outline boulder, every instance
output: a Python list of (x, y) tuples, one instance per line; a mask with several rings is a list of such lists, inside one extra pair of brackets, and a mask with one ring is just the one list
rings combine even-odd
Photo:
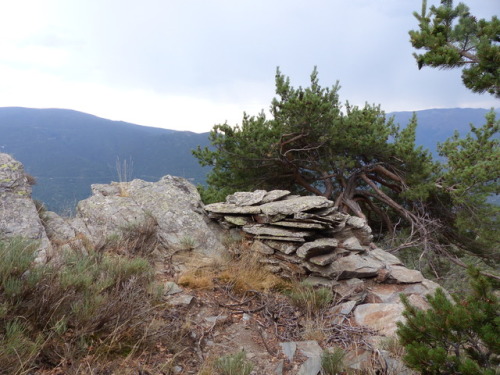
[(0, 239), (16, 237), (23, 237), (27, 239), (35, 240), (39, 244), (37, 256), (37, 261), (45, 261), (51, 252), (52, 247), (46, 233), (45, 229), (39, 216), (37, 208), (31, 198), (31, 187), (28, 175), (24, 171), (23, 165), (7, 154), (0, 153)]
[(186, 241), (192, 243), (193, 250), (208, 254), (219, 254), (225, 250), (219, 239), (223, 232), (221, 228), (210, 223), (204, 212), (200, 197), (195, 186), (185, 179), (166, 175), (157, 182), (148, 182), (138, 179), (120, 185), (120, 191), (113, 195), (106, 195), (96, 194), (78, 203), (77, 208), (77, 216), (84, 222), (92, 237), (94, 243), (105, 240), (109, 235), (120, 234), (130, 226), (139, 225), (151, 219), (157, 224), (157, 238), (165, 248), (181, 248)]

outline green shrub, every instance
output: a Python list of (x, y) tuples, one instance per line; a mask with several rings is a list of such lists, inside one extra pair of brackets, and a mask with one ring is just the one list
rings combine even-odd
[(20, 239), (13, 239), (0, 242), (0, 330), (0, 374), (15, 374), (33, 366), (37, 358), (49, 363), (59, 363), (63, 357), (68, 362), (75, 362), (89, 354), (105, 355), (130, 352), (143, 337), (152, 308), (154, 272), (147, 259), (137, 258), (132, 259), (111, 254), (95, 252), (70, 251), (62, 254), (60, 258), (49, 264), (34, 264), (36, 244)]
[(331, 351), (327, 350), (323, 351), (321, 358), (322, 374), (325, 375), (336, 375), (340, 373), (344, 370), (344, 365), (345, 351), (340, 348), (336, 347)]
[(234, 354), (228, 355), (218, 358), (215, 362), (214, 367), (220, 375), (249, 375), (253, 368), (253, 364), (246, 359), (246, 355), (244, 351), (239, 352)]
[(34, 339), (31, 339), (26, 325), (18, 320), (14, 319), (5, 323), (0, 336), (0, 374), (16, 374), (30, 369), (33, 361), (38, 355), (41, 349), (43, 343), (41, 334)]
[(420, 310), (409, 304), (407, 297), (401, 296), (406, 309), (403, 313), (406, 319), (406, 323), (399, 322), (397, 332), (401, 343), (405, 348), (406, 353), (403, 359), (408, 366), (424, 374), (440, 375), (450, 374), (473, 375), (494, 375), (499, 362), (500, 348), (500, 305), (487, 279), (479, 274), (478, 270), (473, 269), (469, 270), (472, 293), (460, 297), (454, 295), (454, 303), (446, 298), (445, 294), (441, 289), (437, 290), (434, 296), (426, 296), (432, 308), (426, 311)]

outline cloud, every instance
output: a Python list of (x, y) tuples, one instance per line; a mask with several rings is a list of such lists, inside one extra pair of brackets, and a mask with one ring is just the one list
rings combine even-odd
[[(267, 109), (274, 94), (274, 73), (278, 65), (294, 86), (307, 85), (312, 68), (318, 65), (320, 84), (331, 87), (338, 79), (341, 85), (340, 98), (362, 106), (366, 102), (380, 104), (387, 111), (460, 106), (494, 106), (495, 99), (470, 93), (461, 84), (460, 71), (417, 70), (407, 32), (417, 24), (411, 13), (420, 7), (420, 2), (351, 0), (311, 0), (307, 3), (299, 0), (252, 1), (206, 0), (175, 1), (153, 0), (114, 0), (102, 1), (26, 0), (22, 2), (5, 2), (0, 8), (0, 100), (3, 105), (70, 108), (113, 119), (183, 130), (208, 131), (213, 124), (227, 121), (233, 124), (240, 121), (243, 111), (254, 114)], [(476, 0), (470, 10), (481, 16), (495, 13), (491, 0)]]

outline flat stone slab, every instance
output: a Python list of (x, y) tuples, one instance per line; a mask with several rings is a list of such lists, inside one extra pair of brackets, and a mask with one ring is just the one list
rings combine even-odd
[(291, 237), (281, 236), (261, 235), (257, 235), (256, 234), (255, 239), (264, 240), (279, 241), (292, 242), (296, 242), (300, 243), (305, 242), (305, 239), (301, 237)]
[(364, 227), (366, 225), (366, 221), (363, 219), (358, 217), (352, 216), (350, 217), (349, 217), (347, 221), (347, 225), (351, 226), (351, 227), (360, 229)]
[(321, 255), (312, 257), (308, 259), (308, 261), (314, 264), (321, 266), (325, 266), (330, 264), (338, 257), (337, 254), (324, 254), (326, 255)]
[(369, 251), (369, 255), (373, 258), (378, 260), (386, 264), (391, 265), (402, 265), (402, 264), (401, 260), (392, 254), (383, 250), (379, 248), (375, 248), (375, 249)]
[(251, 246), (251, 249), (265, 255), (270, 255), (274, 254), (275, 250), (261, 241), (257, 240), (256, 242), (255, 240)]
[(318, 196), (304, 196), (300, 197), (267, 203), (260, 206), (263, 214), (270, 215), (275, 215), (279, 214), (292, 215), (299, 212), (302, 212), (317, 208), (321, 208), (332, 207), (334, 203), (326, 198)]
[(226, 203), (231, 204), (238, 206), (250, 206), (258, 204), (262, 202), (268, 191), (262, 190), (257, 190), (253, 192), (236, 192), (226, 197)]
[(311, 232), (305, 231), (297, 231), (289, 229), (272, 227), (260, 224), (254, 225), (247, 225), (242, 227), (243, 231), (250, 234), (261, 236), (285, 237), (298, 238), (303, 238), (311, 235)]
[(238, 206), (234, 204), (220, 203), (215, 203), (204, 206), (205, 210), (212, 213), (229, 214), (260, 214), (261, 210), (259, 206)]
[(352, 236), (342, 241), (342, 247), (345, 249), (353, 251), (363, 251), (365, 250), (363, 246), (361, 245), (359, 241), (356, 237)]
[(299, 246), (298, 244), (294, 243), (288, 243), (283, 241), (279, 241), (267, 240), (269, 241), (265, 241), (265, 244), (276, 250), (288, 255), (291, 254), (295, 253), (295, 252)]
[(362, 280), (355, 278), (350, 279), (339, 281), (338, 284), (333, 286), (333, 291), (343, 299), (347, 299), (355, 301), (361, 301), (365, 299), (366, 293), (366, 285)]
[(225, 221), (231, 224), (233, 224), (237, 226), (243, 226), (251, 222), (250, 218), (247, 216), (233, 216), (225, 215), (224, 218)]
[(267, 192), (262, 201), (262, 203), (267, 203), (271, 202), (276, 201), (290, 195), (291, 193), (290, 191), (286, 190), (273, 190), (268, 192)]
[(357, 324), (371, 328), (378, 331), (381, 334), (387, 336), (391, 336), (395, 335), (397, 328), (396, 322), (403, 320), (402, 312), (404, 311), (404, 305), (397, 303), (370, 303), (366, 304), (358, 305), (354, 311), (354, 317)]
[(350, 314), (356, 305), (356, 301), (348, 301), (335, 306), (331, 311), (334, 314), (346, 315)]
[(394, 265), (390, 267), (389, 280), (393, 280), (398, 283), (414, 283), (423, 282), (424, 278), (421, 272), (417, 270), (412, 270), (407, 268), (403, 266)]
[(275, 222), (272, 222), (272, 225), (276, 226), (280, 226), (293, 228), (306, 229), (326, 229), (326, 226), (321, 224), (317, 223), (294, 221), (279, 221)]
[(362, 254), (352, 254), (348, 256), (340, 258), (331, 264), (331, 268), (337, 276), (339, 280), (351, 278), (364, 278), (376, 276), (379, 270), (383, 268), (384, 264), (374, 259)]
[(320, 239), (310, 242), (308, 242), (297, 249), (297, 254), (299, 257), (307, 259), (312, 257), (326, 254), (334, 251), (338, 244), (338, 240), (331, 238), (324, 238)]

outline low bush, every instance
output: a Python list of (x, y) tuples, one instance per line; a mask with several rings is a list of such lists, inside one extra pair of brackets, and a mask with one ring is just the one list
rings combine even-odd
[(62, 361), (77, 362), (79, 358), (90, 355), (105, 356), (116, 353), (129, 353), (141, 339), (153, 307), (151, 293), (154, 273), (148, 261), (142, 258), (129, 259), (124, 257), (93, 252), (66, 252), (56, 261), (49, 264), (37, 265), (33, 263), (36, 253), (36, 244), (19, 238), (0, 242), (0, 328), (0, 374), (21, 374), (41, 364), (56, 366)]

